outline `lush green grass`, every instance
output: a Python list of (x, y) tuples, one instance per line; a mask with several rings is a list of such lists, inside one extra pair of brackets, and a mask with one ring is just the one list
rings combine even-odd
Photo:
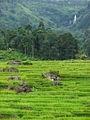
[[(89, 120), (90, 118), (90, 61), (32, 61), (33, 65), (29, 66), (24, 65), (22, 66), (14, 66), (19, 69), (19, 73), (4, 73), (0, 72), (0, 117), (1, 117), (5, 120)], [(25, 80), (31, 85), (37, 86), (37, 90), (36, 88), (32, 89), (34, 91), (28, 94), (23, 93), (17, 94), (13, 91), (7, 89), (8, 83), (9, 85), (8, 77), (12, 75), (17, 75), (21, 76), (22, 80), (21, 81)], [(61, 86), (52, 86), (49, 80), (45, 79), (42, 78), (41, 73), (46, 72), (50, 70), (57, 70), (61, 73), (63, 85)], [(6, 62), (0, 62), (0, 68), (5, 67), (9, 67)]]

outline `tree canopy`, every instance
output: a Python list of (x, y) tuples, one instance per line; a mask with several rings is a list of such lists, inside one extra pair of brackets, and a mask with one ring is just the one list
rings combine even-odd
[(43, 21), (41, 21), (38, 26), (37, 28), (33, 28), (31, 24), (30, 24), (24, 27), (26, 28), (20, 27), (19, 26), (17, 30), (11, 29), (5, 31), (1, 30), (0, 35), (0, 49), (3, 50), (8, 50), (10, 48), (16, 50), (18, 50), (26, 55), (28, 55), (32, 57), (33, 58), (46, 59), (52, 59), (50, 60), (57, 59), (74, 59), (76, 54), (77, 54), (78, 50), (78, 45), (77, 40), (73, 37), (71, 33), (67, 33), (60, 35), (58, 35), (55, 33), (50, 29), (45, 28)]

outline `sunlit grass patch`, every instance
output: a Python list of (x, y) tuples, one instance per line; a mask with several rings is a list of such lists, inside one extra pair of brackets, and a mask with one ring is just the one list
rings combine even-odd
[[(0, 72), (0, 119), (7, 120), (15, 119), (16, 120), (53, 120), (89, 120), (90, 118), (90, 67), (90, 62), (88, 61), (38, 61), (32, 61), (32, 65), (26, 65), (16, 66), (16, 67), (19, 71), (18, 73)], [(42, 78), (42, 73), (45, 72), (53, 71), (54, 70), (59, 71), (60, 74), (62, 79), (62, 85), (60, 86), (54, 86), (52, 85), (50, 80)], [(33, 86), (32, 91), (33, 92), (27, 93), (21, 93), (17, 94), (15, 91), (11, 90), (8, 89), (8, 84), (15, 86), (21, 82), (22, 82), (25, 81), (31, 86)], [(21, 80), (15, 81), (9, 81), (7, 78), (11, 76), (20, 76)], [(7, 68), (7, 62), (0, 62), (0, 68)], [(11, 66), (8, 65), (8, 67), (13, 67)]]

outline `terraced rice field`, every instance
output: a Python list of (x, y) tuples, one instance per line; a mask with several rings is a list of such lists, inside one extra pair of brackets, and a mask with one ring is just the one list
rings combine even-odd
[[(3, 120), (90, 120), (90, 61), (32, 61), (33, 65), (27, 65), (29, 66), (24, 65), (18, 66), (13, 66), (19, 69), (19, 73), (0, 72), (0, 119)], [(17, 94), (16, 92), (12, 90), (8, 90), (8, 86), (9, 82), (14, 82), (12, 81), (8, 81), (8, 77), (14, 75), (18, 76), (17, 75), (21, 77), (21, 80), (18, 82), (25, 80), (30, 85), (36, 86), (36, 88), (32, 88), (32, 92), (25, 94), (27, 93), (21, 93)], [(52, 86), (50, 81), (47, 79), (43, 79), (41, 75), (42, 75), (43, 72), (51, 71), (49, 70), (54, 70), (59, 71), (62, 78), (62, 81), (63, 85), (59, 86)], [(5, 62), (0, 62), (0, 68), (7, 67), (11, 67)], [(17, 83), (12, 83), (15, 84)]]

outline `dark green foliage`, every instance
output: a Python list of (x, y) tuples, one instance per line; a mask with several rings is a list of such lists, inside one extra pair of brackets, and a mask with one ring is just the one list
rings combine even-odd
[(75, 59), (75, 55), (76, 55), (78, 51), (77, 52), (78, 48), (77, 41), (70, 33), (66, 33), (64, 34), (59, 36), (58, 39), (58, 43), (59, 55), (59, 59)]
[(76, 59), (83, 60), (87, 60), (88, 58), (88, 57), (85, 53), (84, 51), (79, 51), (78, 55), (77, 53), (76, 55)]
[[(28, 43), (26, 40), (29, 35), (31, 36), (33, 35), (28, 34), (27, 37), (23, 37), (25, 36), (23, 35), (29, 33), (29, 31), (32, 31), (33, 27), (35, 28), (37, 27), (39, 22), (40, 22), (39, 27), (39, 29), (45, 29), (45, 26), (48, 28), (49, 27), (51, 27), (53, 31), (55, 31), (60, 34), (60, 33), (64, 33), (68, 31), (72, 33), (73, 34), (77, 33), (78, 34), (74, 37), (79, 36), (79, 48), (82, 49), (83, 49), (83, 39), (82, 32), (83, 34), (85, 29), (86, 30), (90, 25), (90, 1), (86, 0), (24, 0), (1, 0), (0, 3), (0, 28), (7, 29), (11, 28), (18, 29), (18, 26), (23, 26), (27, 32), (23, 34), (18, 36), (19, 40), (18, 42), (17, 38), (14, 38), (9, 45), (7, 43), (10, 37), (7, 37), (8, 39), (5, 40), (4, 37), (8, 35), (3, 34), (3, 39), (1, 40), (0, 41), (1, 48), (0, 49), (7, 49), (12, 46), (18, 49), (17, 46), (20, 48), (22, 47), (24, 48), (20, 51), (26, 54), (28, 54), (30, 53), (30, 57), (31, 55), (33, 59), (34, 58), (36, 54), (35, 55), (36, 50), (34, 49), (34, 38), (31, 37), (33, 40), (29, 40), (29, 44)], [(75, 15), (77, 16), (77, 20), (76, 24), (73, 24), (74, 17)], [(23, 43), (25, 43), (22, 41), (26, 41), (28, 45), (21, 44), (21, 46), (18, 46), (19, 42)], [(11, 34), (12, 39), (13, 39), (13, 35), (16, 34), (11, 30), (12, 32), (12, 36)], [(54, 46), (53, 51), (57, 51)], [(23, 29), (24, 28), (19, 27), (23, 30), (20, 32), (24, 32)], [(6, 48), (4, 45), (2, 44), (6, 44)], [(8, 30), (8, 33), (6, 34), (10, 34)], [(48, 44), (45, 41), (46, 45)], [(43, 23), (44, 20), (45, 25)], [(84, 31), (80, 31), (80, 29), (82, 30)], [(56, 56), (55, 52), (54, 55), (55, 56)], [(31, 23), (28, 25), (26, 24)], [(40, 43), (35, 42), (38, 44)], [(36, 55), (39, 56), (41, 55)], [(38, 37), (37, 39), (39, 39)], [(29, 52), (27, 51), (31, 51)], [(49, 56), (48, 54), (47, 56)], [(17, 42), (14, 42), (15, 41)], [(32, 49), (29, 49), (30, 48)]]
[[(1, 32), (1, 38), (0, 43), (1, 41), (0, 49), (2, 50), (9, 49), (10, 51), (11, 52), (15, 50), (17, 50), (33, 58), (46, 59), (74, 59), (78, 49), (77, 45), (77, 41), (76, 40), (70, 33), (66, 33), (62, 35), (59, 35), (59, 36), (53, 32), (49, 29), (46, 29), (44, 24), (42, 20), (39, 25), (36, 29), (31, 26), (32, 25), (27, 25), (25, 28), (21, 27), (18, 28), (18, 30), (10, 30), (12, 29), (5, 31)], [(3, 48), (2, 46), (3, 43)]]
[(31, 61), (27, 60), (28, 61), (23, 61), (22, 64), (25, 65), (32, 65)]
[(59, 27), (63, 26), (65, 27), (70, 25), (69, 23), (70, 19), (73, 23), (73, 16), (79, 12), (82, 8), (86, 7), (87, 3), (86, 0), (59, 0), (61, 1), (53, 0), (54, 1), (50, 0), (1, 0), (0, 3), (0, 27), (3, 28), (10, 28), (12, 27), (17, 28), (18, 25), (24, 26), (29, 23), (35, 24), (37, 26), (39, 21), (42, 19), (44, 20), (45, 24), (46, 25), (50, 27), (56, 28)]
[(87, 6), (87, 7), (83, 9), (78, 12), (78, 19), (79, 17), (78, 22), (76, 25), (77, 27), (76, 28), (80, 30), (80, 29), (85, 30), (89, 28), (90, 26), (90, 1), (88, 1)]
[(79, 29), (84, 29), (84, 30), (88, 28), (89, 26), (90, 28), (90, 11), (88, 12), (87, 10), (86, 13), (83, 14), (83, 18), (81, 18), (79, 23), (78, 26)]
[(85, 35), (85, 43), (84, 47), (85, 47), (86, 54), (90, 57), (90, 28), (86, 30)]

